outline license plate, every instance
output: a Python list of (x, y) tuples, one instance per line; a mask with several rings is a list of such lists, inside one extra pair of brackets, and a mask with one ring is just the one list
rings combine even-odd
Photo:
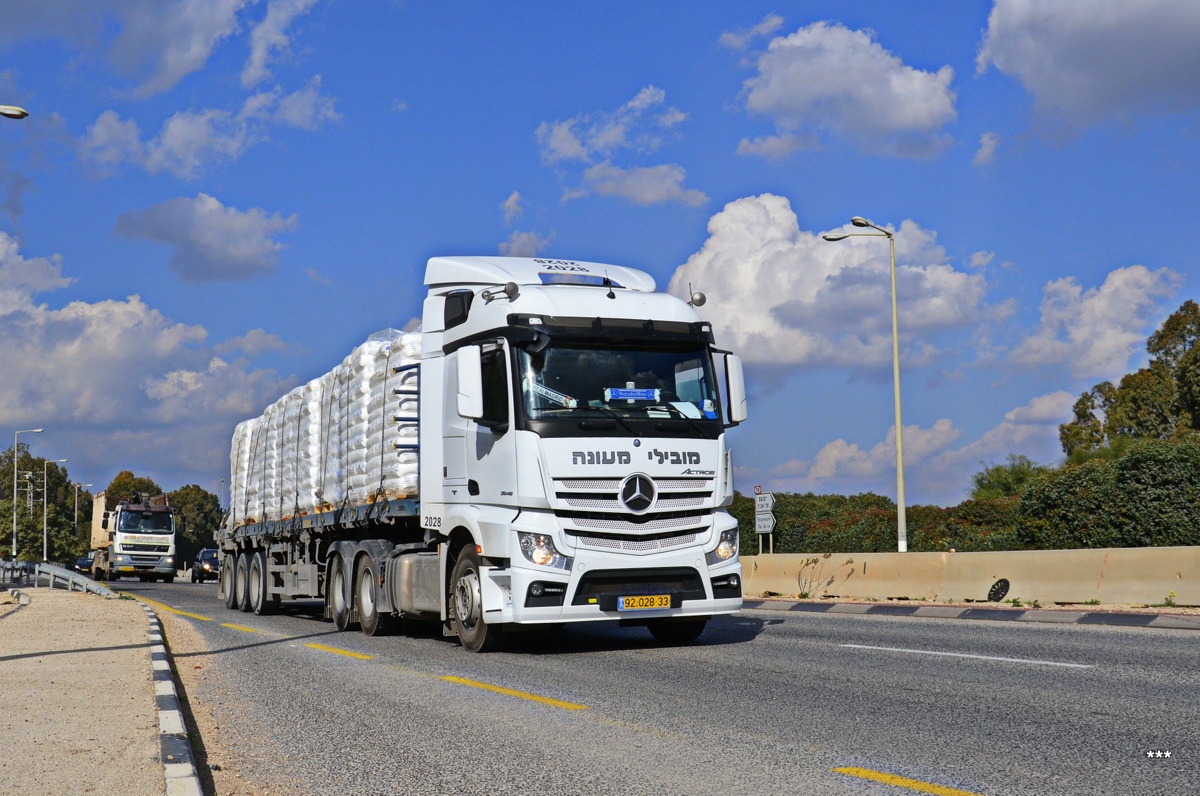
[(631, 596), (618, 597), (616, 610), (623, 611), (671, 608), (671, 600), (669, 595), (637, 595)]

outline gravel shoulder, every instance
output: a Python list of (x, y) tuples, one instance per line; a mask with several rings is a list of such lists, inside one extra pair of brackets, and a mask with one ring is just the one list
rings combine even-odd
[(102, 598), (89, 594), (29, 588), (29, 605), (0, 605), (0, 777), (0, 793), (118, 793), (135, 796), (165, 793), (159, 738), (159, 725), (151, 672), (147, 616), (135, 601)]

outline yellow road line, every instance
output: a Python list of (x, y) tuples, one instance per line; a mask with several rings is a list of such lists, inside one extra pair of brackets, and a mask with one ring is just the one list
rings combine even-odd
[(203, 621), (214, 621), (209, 617), (180, 610), (155, 600), (145, 597), (139, 596), (135, 598), (144, 601), (169, 612), (186, 617)]
[(253, 628), (248, 627), (240, 625), (229, 623), (221, 623), (221, 626), (245, 632), (251, 633), (255, 633), (260, 632)]
[(367, 660), (373, 660), (375, 656), (350, 651), (314, 643), (308, 643), (304, 645), (310, 648), (358, 659)]
[(940, 796), (982, 796), (980, 794), (925, 782), (909, 778), (868, 769), (853, 767), (833, 768), (834, 772), (920, 792)]
[(468, 686), (540, 703), (568, 710), (588, 710), (587, 706), (558, 700), (547, 697), (459, 677), (446, 675), (439, 678), (444, 681)]

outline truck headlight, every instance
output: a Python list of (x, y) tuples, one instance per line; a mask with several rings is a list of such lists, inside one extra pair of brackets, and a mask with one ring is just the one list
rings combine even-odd
[(707, 561), (710, 566), (732, 559), (737, 555), (739, 538), (737, 529), (733, 528), (722, 532), (718, 544), (714, 550), (707, 554)]
[(174, 558), (170, 556), (169, 556), (165, 558), (165, 563), (170, 564), (174, 563)]
[(569, 570), (571, 566), (572, 559), (559, 553), (555, 547), (552, 538), (546, 535), (522, 532), (518, 532), (520, 550), (527, 560), (537, 565)]
[(117, 562), (125, 562), (129, 560), (128, 556), (120, 554), (116, 555), (114, 560)]

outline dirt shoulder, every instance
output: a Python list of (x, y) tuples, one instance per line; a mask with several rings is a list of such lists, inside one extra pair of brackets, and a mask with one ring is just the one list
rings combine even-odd
[(136, 602), (55, 590), (28, 588), (29, 605), (0, 605), (0, 770), (0, 793), (117, 793), (139, 796), (165, 793), (158, 720), (151, 670), (149, 633), (146, 615)]

